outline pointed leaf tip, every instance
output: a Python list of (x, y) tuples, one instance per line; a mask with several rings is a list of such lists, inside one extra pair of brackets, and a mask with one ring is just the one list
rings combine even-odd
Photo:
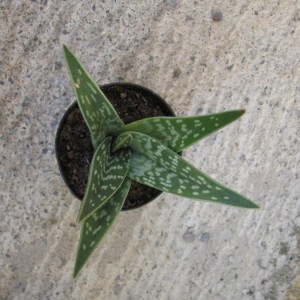
[(96, 150), (98, 146), (108, 134), (121, 131), (125, 125), (118, 115), (113, 106), (87, 71), (81, 64), (78, 59), (66, 45), (63, 45), (65, 59), (67, 64), (72, 84), (76, 94), (79, 107), (81, 112), (90, 131), (93, 145)]
[(133, 152), (131, 158), (128, 176), (133, 179), (141, 183), (158, 189), (164, 191), (197, 200), (203, 200), (245, 208), (258, 208), (257, 205), (247, 198), (220, 184), (190, 164), (163, 144), (155, 139), (140, 133), (135, 132), (131, 132), (133, 139), (131, 146)]
[(234, 111), (232, 112), (236, 112), (237, 116), (237, 118), (241, 117), (244, 113), (245, 115), (246, 110), (245, 109), (241, 109), (239, 110)]
[(254, 202), (250, 200), (248, 200), (249, 202), (249, 207), (246, 208), (256, 209), (260, 209), (260, 206), (258, 205)]
[(72, 53), (70, 49), (69, 49), (67, 45), (63, 44), (63, 49), (65, 56), (69, 54), (70, 53)]
[(80, 241), (79, 242), (76, 259), (73, 276), (75, 278), (106, 233), (118, 214), (121, 210), (125, 201), (127, 195), (130, 188), (131, 182), (129, 178), (126, 178), (119, 189), (116, 192), (102, 207), (97, 210), (89, 217), (84, 221), (81, 227)]
[(190, 146), (196, 142), (220, 129), (236, 120), (245, 113), (245, 110), (232, 110), (214, 114), (200, 116), (184, 117), (156, 117), (140, 120), (126, 125), (125, 127), (127, 131), (132, 131), (142, 133), (155, 138), (166, 145), (175, 152), (178, 152)]

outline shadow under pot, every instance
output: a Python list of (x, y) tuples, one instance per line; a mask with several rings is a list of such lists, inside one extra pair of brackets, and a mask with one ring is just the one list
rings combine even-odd
[[(94, 153), (90, 133), (78, 106), (77, 101), (68, 108), (61, 121), (56, 136), (55, 147), (57, 160), (61, 174), (66, 184), (74, 196), (82, 201), (87, 185), (90, 165)], [(126, 124), (142, 119), (159, 116), (175, 116), (174, 112), (164, 99), (152, 91), (144, 87), (135, 84), (125, 83), (111, 83), (100, 87), (103, 92), (110, 101), (121, 118)], [(163, 192), (134, 181), (133, 181), (122, 210), (128, 210), (137, 208), (148, 203), (153, 200)]]

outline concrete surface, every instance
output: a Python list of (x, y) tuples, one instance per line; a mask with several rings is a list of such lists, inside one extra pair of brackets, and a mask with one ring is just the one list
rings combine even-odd
[[(0, 5), (0, 124), (1, 128), (0, 161), (0, 299), (7, 299), (213, 299), (300, 299), (300, 202), (299, 166), (300, 106), (300, 4), (298, 0), (282, 1), (245, 0), (233, 1), (145, 1), (101, 1), (1, 0)], [(142, 84), (159, 93), (170, 103), (178, 115), (191, 115), (246, 107), (247, 113), (242, 119), (187, 150), (185, 157), (211, 176), (260, 203), (261, 210), (251, 211), (193, 201), (165, 194), (148, 206), (132, 212), (122, 213), (100, 247), (75, 281), (71, 278), (80, 227), (75, 224), (79, 203), (68, 191), (59, 175), (54, 152), (54, 139), (59, 120), (70, 103), (75, 99), (63, 60), (62, 43), (69, 45), (100, 84), (123, 80)]]

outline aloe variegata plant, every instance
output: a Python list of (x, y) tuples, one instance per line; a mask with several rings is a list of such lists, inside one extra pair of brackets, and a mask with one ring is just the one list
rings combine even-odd
[(204, 200), (246, 208), (257, 208), (257, 205), (245, 197), (218, 183), (191, 165), (177, 153), (210, 134), (236, 120), (243, 114), (245, 110), (237, 110), (203, 116), (183, 117), (154, 117), (141, 120), (125, 125), (109, 101), (99, 87), (72, 52), (64, 45), (64, 53), (81, 112), (90, 130), (92, 142), (95, 152), (90, 166), (88, 183), (77, 221), (81, 223), (81, 232), (74, 272), (74, 276), (76, 276), (121, 210), (133, 180), (157, 189), (163, 191), (197, 200)]

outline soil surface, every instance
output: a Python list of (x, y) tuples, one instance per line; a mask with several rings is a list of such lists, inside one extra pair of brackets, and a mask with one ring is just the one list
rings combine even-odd
[[(58, 159), (61, 169), (69, 186), (73, 192), (79, 199), (83, 198), (88, 179), (89, 170), (89, 166), (92, 160), (94, 151), (89, 130), (78, 107), (77, 102), (70, 107), (63, 120), (58, 131), (57, 143)], [(132, 85), (120, 85), (108, 85), (101, 88), (104, 93), (108, 98), (126, 125), (131, 122), (149, 117), (158, 116), (172, 116), (173, 114), (165, 103), (161, 103), (159, 97), (147, 90), (145, 90), (138, 86)], [(151, 201), (162, 192), (134, 181), (132, 181), (132, 185), (122, 210), (124, 210), (138, 207)]]

